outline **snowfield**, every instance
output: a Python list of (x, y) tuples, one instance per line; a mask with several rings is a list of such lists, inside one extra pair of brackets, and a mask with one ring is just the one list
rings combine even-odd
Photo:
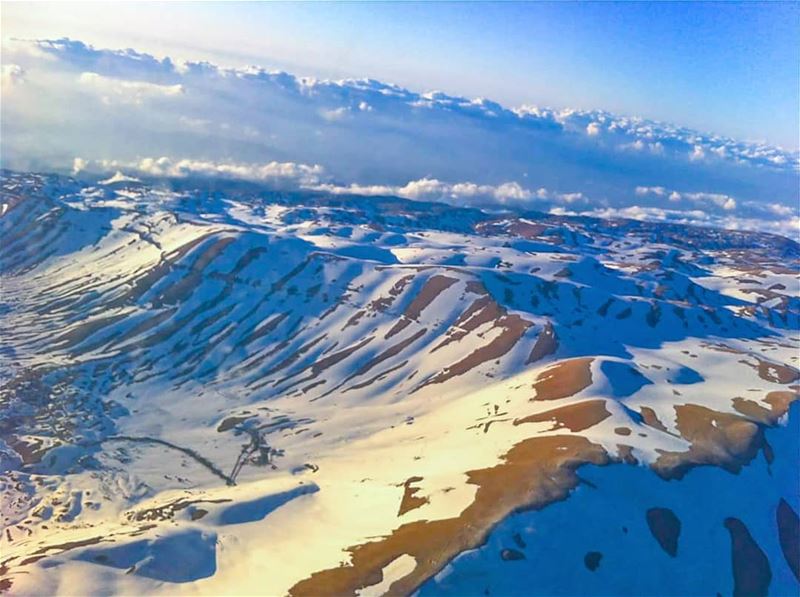
[(322, 595), (578, 595), (797, 594), (800, 589), (800, 508), (797, 398), (800, 393), (800, 245), (780, 236), (668, 224), (507, 211), (500, 214), (404, 199), (275, 191), (229, 180), (137, 180), (121, 174), (96, 181), (3, 170), (0, 233), (0, 590), (13, 594)]

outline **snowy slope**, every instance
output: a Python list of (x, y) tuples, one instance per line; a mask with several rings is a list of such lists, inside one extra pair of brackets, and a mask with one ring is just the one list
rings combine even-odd
[(798, 565), (797, 413), (788, 409), (798, 395), (799, 245), (782, 237), (675, 225), (510, 212), (499, 214), (393, 198), (276, 192), (239, 182), (139, 180), (119, 175), (92, 184), (53, 176), (4, 171), (0, 223), (0, 443), (2, 518), (0, 587), (15, 594), (129, 593), (204, 594), (576, 594), (797, 593)]

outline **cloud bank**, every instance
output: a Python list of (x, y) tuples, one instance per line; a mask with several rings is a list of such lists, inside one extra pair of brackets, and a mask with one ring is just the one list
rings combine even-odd
[(713, 223), (755, 227), (796, 235), (800, 155), (760, 143), (745, 142), (660, 123), (597, 111), (556, 110), (529, 106), (507, 108), (489, 100), (454, 97), (439, 92), (419, 93), (370, 79), (334, 81), (305, 78), (255, 67), (227, 69), (207, 63), (160, 59), (131, 50), (100, 50), (72, 40), (17, 42), (3, 48), (2, 165), (11, 168), (91, 172), (154, 176), (222, 176), (335, 193), (386, 194), (478, 205), (521, 205), (534, 209), (614, 214), (655, 219), (682, 217)]

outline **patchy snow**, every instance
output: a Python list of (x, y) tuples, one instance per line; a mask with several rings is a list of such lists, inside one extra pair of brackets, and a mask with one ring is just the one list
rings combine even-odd
[[(170, 182), (156, 185), (120, 179), (95, 185), (39, 175), (9, 172), (3, 179), (0, 260), (0, 450), (3, 535), (0, 539), (2, 573), (16, 593), (60, 593), (285, 594), (316, 574), (353, 574), (348, 590), (363, 595), (397, 592), (410, 577), (422, 595), (444, 593), (650, 592), (663, 585), (671, 592), (732, 592), (730, 539), (720, 520), (737, 516), (768, 555), (775, 591), (794, 589), (768, 516), (782, 498), (797, 512), (796, 463), (786, 442), (789, 403), (797, 397), (800, 300), (796, 297), (798, 245), (780, 237), (644, 223), (517, 213), (491, 214), (393, 198), (328, 196)], [(425, 537), (408, 547), (390, 544), (401, 530), (466, 516), (499, 475), (511, 512), (525, 510), (531, 497), (516, 490), (526, 475), (513, 473), (520, 445), (549, 438), (585, 441), (609, 459), (608, 466), (585, 465), (574, 487), (568, 475), (554, 481), (544, 510), (464, 521), (452, 538)], [(678, 559), (666, 556), (647, 533), (642, 511), (660, 504), (672, 508), (686, 526)], [(454, 551), (441, 563), (414, 554), (435, 539)], [(389, 550), (366, 565), (357, 552), (371, 543)], [(716, 554), (691, 574), (679, 573), (710, 548)], [(630, 569), (648, 570), (631, 581)]]

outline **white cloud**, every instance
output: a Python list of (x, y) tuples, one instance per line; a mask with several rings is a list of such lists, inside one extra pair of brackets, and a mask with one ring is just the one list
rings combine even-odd
[(85, 170), (88, 164), (85, 160), (79, 157), (75, 157), (73, 160), (72, 173), (76, 175)]
[(484, 99), (471, 99), (438, 92), (420, 93), (371, 79), (317, 80), (255, 67), (232, 69), (204, 63), (160, 59), (130, 50), (99, 50), (73, 40), (32, 42), (3, 53), (3, 64), (31, 73), (28, 83), (3, 96), (3, 133), (2, 157), (4, 166), (23, 169), (30, 164), (65, 171), (121, 170), (153, 176), (226, 176), (339, 193), (387, 194), (460, 203), (529, 204), (541, 208), (623, 209), (634, 205), (688, 211), (702, 208), (730, 215), (769, 219), (788, 218), (792, 215), (752, 204), (796, 205), (800, 199), (800, 154), (764, 144), (739, 141), (666, 124), (599, 111), (560, 110), (527, 106), (513, 110)]
[(791, 208), (791, 207), (775, 203), (767, 203), (762, 205), (769, 211), (780, 217), (797, 217), (800, 210), (800, 207)]
[(797, 237), (800, 220), (799, 210), (777, 203), (744, 202), (744, 207), (770, 217), (749, 217), (730, 213), (739, 206), (733, 198), (723, 194), (677, 192), (661, 186), (639, 186), (634, 190), (638, 197), (677, 198), (683, 203), (713, 205), (723, 210), (717, 214), (700, 208), (682, 209), (648, 205), (606, 206), (600, 207), (582, 192), (560, 193), (544, 188), (533, 191), (515, 182), (507, 182), (497, 185), (485, 185), (467, 181), (452, 183), (428, 177), (410, 181), (402, 185), (377, 184), (371, 185), (333, 183), (322, 166), (290, 162), (272, 162), (261, 164), (162, 158), (147, 158), (125, 163), (114, 160), (91, 161), (75, 157), (73, 171), (77, 174), (84, 172), (115, 172), (111, 177), (97, 182), (101, 184), (140, 180), (122, 172), (136, 173), (142, 176), (181, 178), (191, 176), (219, 177), (262, 182), (277, 188), (309, 190), (340, 195), (347, 194), (370, 196), (396, 196), (414, 200), (439, 201), (460, 205), (482, 205), (496, 203), (547, 210), (555, 215), (585, 215), (608, 219), (620, 218), (701, 225), (744, 230), (761, 230)]
[(800, 203), (793, 206), (772, 202), (765, 202), (747, 201), (742, 203), (742, 207), (751, 212), (760, 215), (778, 219), (795, 218), (800, 216)]
[(648, 142), (638, 138), (636, 141), (629, 143), (619, 145), (619, 149), (641, 152), (648, 152), (655, 155), (661, 155), (665, 154), (665, 150), (664, 145), (660, 142)]
[(554, 207), (549, 210), (550, 214), (569, 216), (579, 215), (595, 217), (606, 219), (629, 219), (643, 221), (668, 222), (678, 224), (712, 227), (734, 230), (758, 230), (782, 235), (797, 240), (800, 235), (800, 216), (796, 215), (787, 219), (774, 221), (728, 215), (716, 216), (701, 210), (691, 210), (687, 211), (635, 205), (630, 205), (622, 208), (568, 209), (561, 207)]
[(25, 81), (26, 71), (20, 66), (16, 64), (5, 64), (1, 67), (0, 74), (0, 79), (4, 87), (12, 87), (20, 84)]
[(635, 190), (636, 195), (640, 196), (644, 196), (650, 194), (661, 196), (667, 195), (667, 191), (664, 187), (658, 186), (646, 187), (648, 186), (637, 186)]
[(179, 96), (185, 92), (181, 84), (167, 85), (162, 85), (144, 81), (132, 81), (104, 76), (94, 72), (82, 72), (77, 80), (84, 86), (91, 89), (99, 94), (105, 103), (118, 102), (123, 103), (142, 104), (147, 98)]
[(499, 185), (481, 185), (471, 182), (449, 183), (430, 178), (424, 178), (410, 181), (404, 185), (360, 185), (356, 184), (338, 185), (327, 183), (313, 186), (309, 188), (337, 194), (389, 195), (418, 200), (443, 201), (461, 204), (493, 202), (505, 203), (524, 202), (533, 199), (536, 195), (516, 182), (506, 182)]
[(139, 179), (125, 175), (121, 171), (117, 170), (115, 174), (108, 178), (103, 180), (98, 181), (98, 184), (105, 185), (109, 185), (122, 182), (141, 182)]
[(181, 177), (193, 175), (228, 177), (277, 183), (290, 182), (305, 186), (317, 183), (323, 172), (322, 166), (302, 164), (290, 162), (271, 162), (261, 165), (229, 163), (218, 163), (207, 161), (185, 159), (174, 161), (165, 157), (157, 159), (145, 158), (139, 162), (138, 168), (141, 172), (155, 176), (172, 176)]
[[(181, 178), (191, 176), (220, 177), (265, 182), (280, 186), (339, 194), (355, 194), (371, 196), (388, 195), (417, 200), (447, 201), (460, 204), (494, 202), (507, 203), (528, 201), (537, 195), (516, 182), (506, 182), (499, 185), (481, 185), (471, 182), (450, 183), (431, 178), (426, 178), (410, 181), (403, 185), (362, 185), (354, 183), (344, 185), (326, 182), (327, 176), (322, 166), (288, 162), (272, 162), (264, 164), (221, 162), (185, 159), (175, 160), (168, 157), (154, 158), (150, 157), (131, 162), (121, 162), (114, 160), (89, 161), (78, 157), (73, 160), (75, 174), (87, 171), (102, 172), (116, 172), (111, 178), (100, 182), (114, 182), (129, 178), (122, 171), (134, 172), (144, 176)], [(540, 189), (538, 195), (550, 199), (572, 202), (583, 198), (582, 193), (560, 194)]]
[(322, 166), (287, 162), (271, 162), (263, 164), (250, 164), (230, 162), (220, 162), (186, 159), (174, 160), (168, 157), (153, 158), (149, 157), (132, 162), (122, 162), (115, 160), (106, 160), (90, 161), (78, 157), (74, 159), (73, 172), (77, 174), (83, 171), (106, 172), (116, 170), (115, 177), (125, 176), (121, 170), (138, 173), (145, 176), (181, 178), (191, 176), (219, 177), (271, 183), (280, 186), (290, 186), (294, 188), (310, 188), (319, 184), (324, 172)]
[(586, 127), (586, 131), (587, 135), (591, 136), (595, 136), (599, 135), (601, 131), (601, 127), (599, 123), (595, 122), (590, 122)]
[(504, 202), (507, 201), (524, 201), (530, 199), (533, 195), (530, 191), (522, 187), (517, 182), (508, 182), (502, 184), (495, 189), (494, 194), (496, 198)]
[(178, 119), (179, 122), (187, 128), (198, 131), (206, 132), (210, 130), (212, 123), (211, 119), (199, 118), (193, 118), (181, 115)]
[(637, 186), (634, 193), (638, 196), (643, 196), (652, 195), (660, 197), (668, 196), (670, 202), (688, 201), (698, 203), (709, 203), (728, 211), (736, 209), (737, 205), (737, 201), (732, 197), (728, 195), (719, 193), (697, 192), (681, 192), (674, 190), (669, 190), (662, 186)]
[(690, 152), (689, 158), (691, 161), (695, 161), (704, 160), (706, 156), (705, 151), (702, 146), (696, 145), (692, 148), (691, 154)]
[(11, 38), (2, 40), (4, 53), (8, 56), (16, 56), (23, 59), (32, 59), (41, 62), (55, 62), (59, 58), (41, 47), (42, 44), (28, 40)]
[(552, 203), (566, 203), (587, 202), (588, 198), (582, 193), (560, 193), (541, 188), (533, 192), (516, 182), (507, 182), (497, 185), (482, 185), (471, 182), (450, 183), (428, 177), (407, 182), (405, 185), (361, 185), (354, 183), (343, 185), (331, 183), (304, 185), (304, 188), (336, 194), (354, 194), (372, 196), (396, 196), (416, 200), (441, 201), (463, 205), (493, 203), (526, 205), (533, 201), (546, 201)]
[(349, 111), (347, 108), (343, 107), (332, 109), (321, 109), (320, 114), (325, 120), (333, 122), (342, 120), (348, 115)]
[(681, 199), (683, 199), (695, 202), (706, 202), (711, 203), (725, 210), (732, 210), (736, 208), (737, 204), (736, 200), (728, 195), (716, 193), (697, 192), (695, 193), (680, 193)]
[(587, 200), (586, 196), (580, 192), (572, 193), (560, 194), (555, 197), (567, 203), (574, 203)]

